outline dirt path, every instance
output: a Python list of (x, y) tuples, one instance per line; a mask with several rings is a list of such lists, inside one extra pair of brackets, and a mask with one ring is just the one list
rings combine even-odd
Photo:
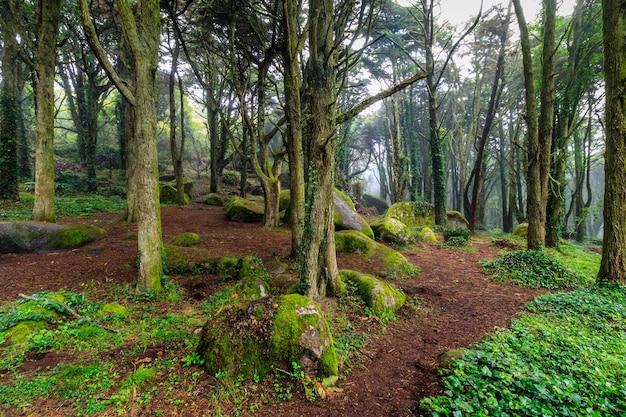
[[(413, 279), (395, 281), (412, 300), (420, 299), (420, 307), (403, 307), (397, 320), (385, 326), (382, 333), (380, 323), (364, 320), (359, 325), (359, 331), (370, 328), (374, 333), (369, 338), (361, 355), (362, 359), (340, 384), (342, 388), (325, 400), (311, 403), (297, 395), (290, 401), (277, 406), (264, 406), (249, 415), (260, 416), (399, 417), (419, 415), (418, 406), (420, 398), (436, 394), (442, 385), (436, 371), (440, 355), (448, 350), (469, 345), (478, 341), (497, 327), (506, 327), (510, 320), (539, 292), (512, 286), (503, 286), (486, 280), (477, 264), (478, 260), (496, 255), (496, 251), (484, 242), (474, 241), (475, 252), (469, 253), (432, 245), (405, 252), (406, 257), (421, 269), (421, 274)], [(77, 292), (86, 291), (90, 299), (97, 299), (113, 284), (131, 283), (135, 277), (136, 227), (119, 222), (118, 216), (109, 214), (83, 219), (61, 219), (63, 223), (85, 221), (96, 224), (107, 231), (106, 237), (83, 248), (68, 252), (22, 255), (0, 254), (0, 301), (17, 299), (19, 293), (31, 294), (44, 289), (53, 290), (62, 288)], [(185, 208), (166, 207), (162, 212), (163, 235), (166, 243), (181, 232), (195, 232), (201, 236), (201, 245), (195, 249), (212, 258), (256, 254), (266, 262), (290, 253), (290, 232), (285, 228), (267, 230), (258, 225), (227, 222), (223, 208), (192, 204)], [(375, 266), (355, 256), (338, 257), (340, 268), (359, 269), (370, 274)], [(197, 416), (206, 411), (206, 404), (199, 398), (194, 407), (187, 409), (184, 415)], [(188, 296), (188, 302), (202, 302), (204, 294), (196, 292)], [(171, 277), (184, 286), (185, 277)]]

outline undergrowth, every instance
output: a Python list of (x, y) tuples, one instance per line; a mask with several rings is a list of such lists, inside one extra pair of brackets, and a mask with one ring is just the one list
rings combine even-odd
[(626, 288), (618, 286), (599, 285), (589, 289), (582, 289), (569, 293), (544, 295), (531, 302), (524, 313), (512, 323), (510, 330), (504, 330), (466, 351), (462, 358), (454, 362), (452, 369), (444, 371), (444, 395), (424, 399), (420, 405), (429, 416), (591, 416), (596, 417), (626, 415), (626, 369), (623, 365), (626, 360)]
[(481, 261), (480, 264), (484, 271), (492, 274), (502, 282), (509, 282), (530, 288), (539, 288), (556, 289), (577, 288), (590, 285), (596, 277), (591, 277), (570, 270), (558, 259), (544, 251), (534, 250), (518, 250), (509, 253), (498, 259)]

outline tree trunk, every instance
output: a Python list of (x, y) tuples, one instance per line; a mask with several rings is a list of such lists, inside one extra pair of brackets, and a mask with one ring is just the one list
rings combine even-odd
[[(15, 30), (7, 25), (2, 25), (1, 31), (3, 43), (2, 56), (2, 82), (0, 94), (0, 199), (18, 201), (19, 197), (18, 183), (19, 179), (19, 170), (18, 149), (20, 134), (21, 111), (19, 97), (18, 74), (18, 44)], [(5, 21), (0, 20), (0, 24)]]
[(602, 257), (598, 278), (599, 281), (626, 283), (626, 259), (624, 255), (626, 248), (626, 194), (626, 91), (626, 42), (626, 4), (620, 0), (602, 0), (603, 18), (603, 35), (606, 102), (606, 124), (604, 219), (604, 231)]
[(170, 122), (170, 149), (172, 164), (174, 172), (177, 191), (177, 202), (179, 206), (184, 206), (186, 201), (183, 182), (183, 170), (182, 163), (184, 128), (184, 106), (182, 84), (180, 91), (180, 109), (181, 113), (180, 117), (181, 135), (181, 148), (179, 149), (177, 140), (176, 129), (178, 122), (176, 108), (177, 106), (175, 93), (176, 87), (178, 60), (180, 49), (177, 40), (174, 40), (175, 44), (172, 54), (172, 62), (169, 77), (169, 100)]
[(302, 260), (302, 248), (304, 233), (305, 201), (304, 166), (303, 138), (302, 133), (302, 108), (301, 97), (302, 77), (299, 58), (299, 49), (298, 24), (299, 10), (297, 1), (283, 1), (283, 26), (284, 42), (282, 52), (284, 71), (286, 133), (285, 144), (288, 156), (290, 179), (290, 221), (292, 229), (291, 250), (292, 257), (297, 260)]
[(32, 216), (33, 220), (39, 221), (56, 222), (54, 203), (54, 97), (55, 65), (57, 46), (56, 38), (59, 28), (61, 16), (61, 0), (51, 0), (47, 1), (39, 0), (36, 5), (37, 9), (36, 13), (38, 30), (37, 41), (37, 49), (35, 57), (36, 97), (36, 107), (35, 196)]
[(337, 268), (334, 234), (333, 207), (335, 160), (335, 116), (334, 112), (335, 92), (336, 53), (333, 36), (334, 14), (333, 0), (312, 0), (309, 4), (309, 56), (305, 71), (306, 96), (310, 117), (307, 124), (307, 139), (309, 143), (309, 157), (306, 191), (306, 209), (304, 231), (302, 281), (308, 285), (308, 295), (316, 300), (329, 295), (338, 295), (342, 293), (342, 287)]

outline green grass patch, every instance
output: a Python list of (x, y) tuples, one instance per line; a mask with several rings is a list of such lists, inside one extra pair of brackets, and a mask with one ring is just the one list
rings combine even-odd
[(421, 405), (429, 416), (609, 416), (626, 415), (626, 369), (623, 365), (626, 360), (626, 288), (617, 286), (596, 286), (589, 289), (582, 289), (569, 293), (543, 295), (529, 304), (526, 312), (513, 322), (510, 330), (504, 330), (468, 350), (445, 374), (443, 395), (422, 400)]
[[(121, 197), (116, 195), (107, 197), (94, 194), (75, 197), (77, 196), (55, 196), (54, 200), (56, 215), (59, 217), (77, 217), (91, 215), (100, 212), (112, 212), (122, 210), (125, 206), (125, 200)], [(20, 192), (20, 200), (16, 202), (4, 201), (0, 201), (0, 220), (30, 220), (34, 202), (34, 197), (31, 193)]]

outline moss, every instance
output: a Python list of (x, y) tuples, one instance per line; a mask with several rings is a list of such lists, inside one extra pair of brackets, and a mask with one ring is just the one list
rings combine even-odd
[(127, 308), (119, 303), (113, 302), (105, 304), (100, 308), (99, 313), (102, 316), (117, 316), (122, 317), (127, 315)]
[(375, 315), (385, 318), (392, 316), (399, 309), (403, 306), (406, 300), (405, 294), (392, 284), (382, 281), (371, 275), (367, 274), (363, 274), (355, 271), (344, 270), (340, 272), (342, 279), (350, 281), (356, 285), (358, 293)]
[(335, 237), (336, 251), (342, 253), (351, 253), (358, 252), (362, 253), (368, 257), (366, 254), (370, 254), (373, 249), (374, 242), (366, 236), (359, 232), (354, 230), (348, 230), (335, 233)]
[(164, 244), (165, 251), (166, 255), (165, 260), (165, 269), (171, 273), (178, 274), (182, 274), (189, 273), (193, 271), (194, 262), (190, 258), (188, 253), (180, 247), (168, 244)]
[[(193, 188), (195, 183), (193, 179), (188, 177), (183, 177), (182, 182), (183, 180), (183, 187), (185, 195), (191, 200)], [(173, 180), (166, 183), (166, 184), (172, 187), (176, 190), (176, 180)]]
[(447, 216), (447, 226), (451, 228), (469, 228), (469, 223), (463, 214), (458, 211), (453, 211), (451, 210), (446, 212)]
[(431, 204), (424, 202), (400, 202), (392, 205), (385, 214), (384, 218), (394, 218), (400, 221), (409, 227), (416, 227), (429, 226), (434, 224), (434, 208)]
[(102, 238), (107, 233), (102, 229), (89, 224), (76, 224), (71, 226), (63, 227), (51, 236), (51, 246), (55, 249), (70, 249), (78, 247), (95, 240)]
[(255, 201), (238, 197), (234, 197), (227, 205), (225, 208), (228, 220), (243, 222), (259, 222), (263, 220), (264, 216), (264, 209), (262, 205)]
[(234, 257), (225, 257), (218, 260), (215, 264), (215, 272), (220, 275), (222, 280), (226, 281), (237, 278), (239, 269), (239, 259)]
[[(169, 184), (160, 184), (160, 204), (179, 204), (178, 196), (178, 192), (176, 188)], [(182, 204), (187, 204), (190, 200), (186, 193), (184, 196), (185, 200)]]
[(520, 223), (516, 228), (513, 233), (513, 235), (518, 237), (525, 238), (527, 237), (528, 233), (528, 223)]
[(404, 246), (408, 245), (414, 241), (414, 236), (410, 228), (396, 218), (389, 217), (378, 220), (371, 224), (371, 227), (377, 240), (380, 241), (396, 245)]
[(190, 232), (185, 232), (175, 237), (172, 243), (177, 246), (182, 246), (184, 247), (189, 246), (193, 246), (199, 244), (200, 239), (198, 234)]
[(432, 243), (438, 243), (437, 237), (436, 236), (432, 229), (428, 227), (423, 227), (419, 232), (419, 236), (422, 241), (424, 241)]
[(217, 206), (223, 206), (224, 202), (223, 198), (219, 195), (215, 193), (211, 193), (206, 196), (204, 201), (206, 205)]
[(5, 332), (5, 341), (12, 345), (18, 344), (23, 342), (35, 333), (46, 328), (48, 323), (40, 320), (29, 320), (27, 321), (22, 321), (18, 323), (14, 326), (9, 329)]

